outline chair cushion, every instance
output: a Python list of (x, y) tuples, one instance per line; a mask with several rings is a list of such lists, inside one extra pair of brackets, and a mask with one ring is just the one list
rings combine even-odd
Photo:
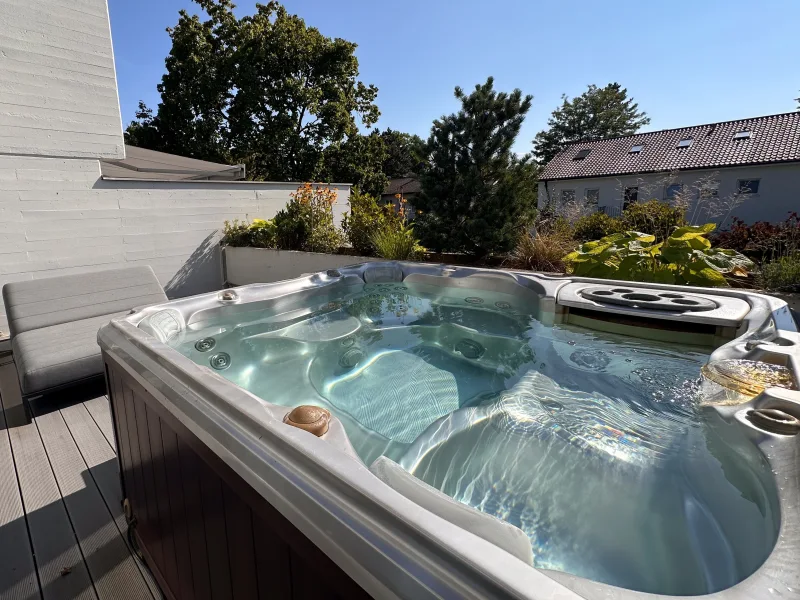
[(530, 539), (520, 528), (457, 501), (412, 475), (396, 463), (382, 455), (371, 464), (370, 470), (375, 476), (404, 496), (436, 515), (492, 543), (526, 563), (532, 565), (534, 557)]
[(135, 307), (160, 303), (168, 300), (150, 266), (136, 266), (33, 280), (8, 283), (3, 286), (3, 297), (12, 338), (26, 331), (52, 326), (128, 310)]
[(61, 385), (103, 373), (103, 365), (100, 350), (97, 341), (97, 331), (114, 317), (126, 315), (126, 311), (51, 326), (24, 332), (15, 336), (12, 341), (12, 349), (22, 391), (24, 395), (30, 395)]

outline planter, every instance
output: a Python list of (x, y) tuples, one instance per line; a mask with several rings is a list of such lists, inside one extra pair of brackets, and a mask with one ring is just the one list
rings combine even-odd
[(358, 263), (382, 260), (374, 257), (329, 254), (245, 247), (234, 247), (226, 246), (223, 253), (225, 280), (228, 285), (236, 286), (254, 283), (270, 283), (295, 278), (305, 273), (311, 273)]

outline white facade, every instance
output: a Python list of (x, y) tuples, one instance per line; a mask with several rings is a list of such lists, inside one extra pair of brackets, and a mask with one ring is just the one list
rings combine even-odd
[[(286, 204), (298, 183), (142, 181), (101, 179), (100, 158), (125, 157), (107, 11), (105, 0), (0, 0), (0, 287), (7, 282), (123, 266), (144, 264), (152, 266), (171, 298), (219, 289), (223, 284), (219, 236), (224, 219), (270, 218)], [(338, 222), (348, 207), (349, 185), (335, 186), (339, 194), (334, 213)], [(0, 340), (8, 333), (5, 312), (0, 309)]]
[(119, 158), (124, 156), (123, 137), (108, 13), (105, 0), (0, 0), (0, 154)]
[[(800, 212), (800, 163), (790, 163), (705, 170), (695, 170), (664, 173), (540, 181), (538, 190), (539, 208), (544, 207), (548, 201), (561, 202), (572, 195), (578, 200), (592, 197), (594, 193), (599, 194), (597, 206), (615, 217), (621, 212), (626, 188), (637, 188), (638, 202), (655, 199), (668, 200), (669, 191), (674, 192), (678, 190), (668, 186), (681, 185), (683, 196), (691, 202), (686, 216), (694, 223), (715, 222), (724, 227), (729, 226), (733, 217), (737, 217), (748, 223), (759, 221), (781, 222), (793, 211)], [(739, 194), (739, 182), (758, 180), (758, 192), (754, 194)], [(716, 189), (714, 201), (702, 203), (695, 211), (695, 205), (702, 190)]]

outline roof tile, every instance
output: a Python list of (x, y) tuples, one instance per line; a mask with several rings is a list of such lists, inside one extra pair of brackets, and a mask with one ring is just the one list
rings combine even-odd
[[(782, 162), (800, 161), (800, 111), (775, 115), (644, 133), (589, 142), (578, 142), (569, 145), (546, 165), (540, 177), (541, 180), (566, 179), (667, 171)], [(734, 134), (745, 129), (751, 132), (751, 138), (734, 140)], [(677, 148), (678, 142), (688, 137), (694, 138), (692, 144), (685, 148)], [(591, 149), (590, 155), (575, 161), (575, 155), (582, 149)], [(644, 145), (641, 153), (630, 153), (631, 146)]]

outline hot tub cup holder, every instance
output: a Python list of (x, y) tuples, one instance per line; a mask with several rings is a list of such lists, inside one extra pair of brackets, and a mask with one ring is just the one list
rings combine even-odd
[(668, 311), (707, 311), (717, 309), (717, 304), (711, 300), (695, 295), (649, 289), (637, 289), (621, 287), (603, 286), (582, 289), (580, 293), (586, 299), (605, 304), (612, 304), (637, 308), (643, 308)]
[(795, 435), (800, 432), (800, 419), (781, 410), (773, 408), (755, 408), (747, 411), (746, 416), (751, 423), (758, 428), (772, 433), (776, 433), (784, 435)]

